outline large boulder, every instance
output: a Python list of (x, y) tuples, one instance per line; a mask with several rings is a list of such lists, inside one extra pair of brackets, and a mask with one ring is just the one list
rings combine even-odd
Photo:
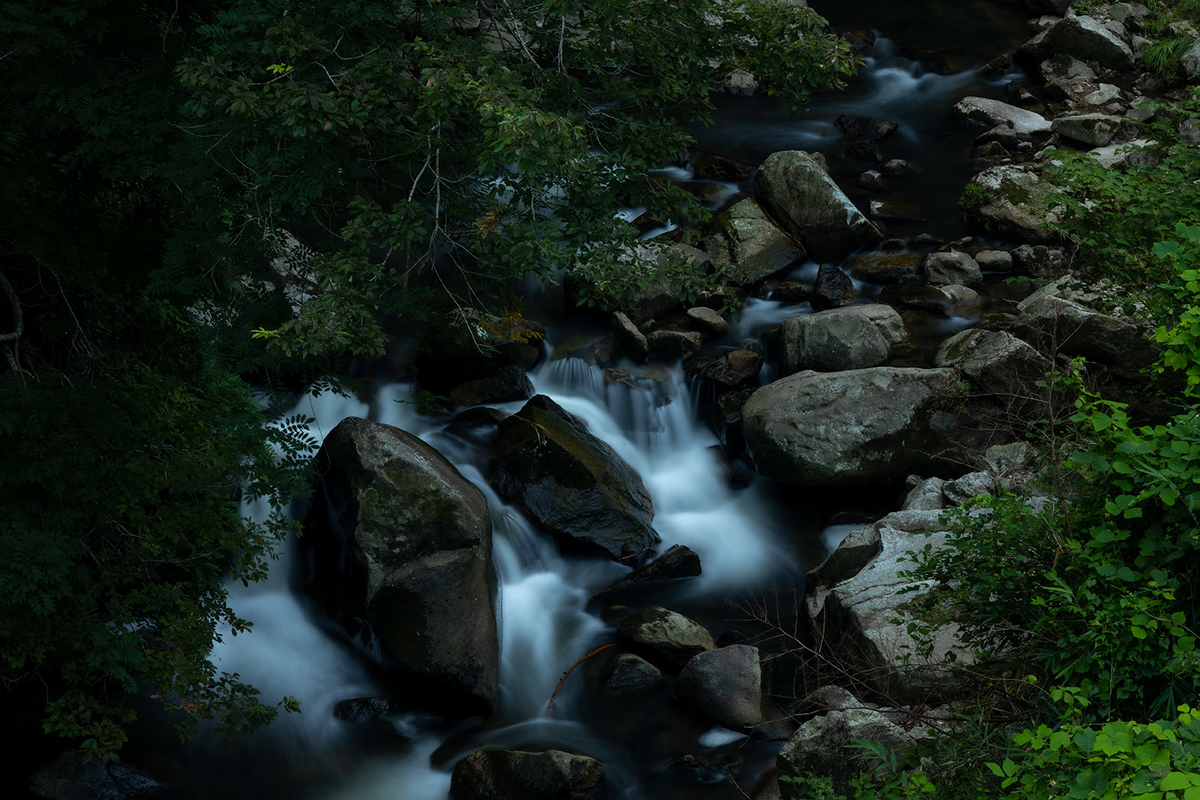
[(1086, 62), (1096, 62), (1103, 68), (1118, 70), (1132, 69), (1136, 62), (1129, 46), (1114, 33), (1090, 16), (1076, 16), (1066, 18), (1039, 34), (1019, 48), (1013, 57), (1031, 69), (1055, 54), (1065, 54)]
[(1051, 131), (1049, 122), (1040, 114), (993, 99), (974, 96), (969, 96), (964, 98), (952, 108), (956, 118), (990, 129), (1000, 126), (1011, 127), (1017, 136), (1027, 139), (1034, 136), (1048, 137)]
[[(821, 564), (807, 578), (805, 606), (813, 630), (821, 630), (827, 644), (838, 647), (840, 655), (856, 660), (866, 681), (877, 692), (900, 701), (926, 693), (951, 693), (953, 687), (944, 683), (951, 663), (967, 667), (975, 662), (974, 654), (962, 645), (956, 622), (933, 627), (926, 642), (918, 642), (910, 631), (908, 622), (919, 621), (912, 616), (912, 602), (930, 589), (928, 583), (918, 582), (904, 574), (914, 568), (910, 552), (929, 548), (931, 552), (945, 546), (947, 525), (938, 511), (897, 511), (851, 534), (844, 542), (859, 555), (834, 570)], [(873, 549), (875, 554), (868, 561), (864, 557)], [(829, 560), (839, 557), (836, 550)]]
[[(833, 710), (803, 722), (779, 753), (777, 762), (781, 773), (786, 776), (813, 775), (832, 778), (834, 792), (841, 796), (855, 796), (851, 783), (861, 772), (875, 770), (884, 763), (856, 747), (856, 743), (863, 742), (881, 746), (901, 759), (916, 743), (915, 739), (881, 712), (856, 702), (856, 707)], [(787, 787), (783, 787), (785, 797), (794, 797)]]
[(736, 730), (760, 725), (767, 720), (763, 712), (762, 675), (758, 647), (737, 644), (705, 651), (693, 657), (678, 676), (677, 695), (691, 704), (717, 725)]
[(1136, 125), (1125, 118), (1103, 114), (1074, 114), (1055, 118), (1052, 124), (1052, 130), (1059, 135), (1091, 147), (1101, 147), (1110, 143), (1115, 137), (1130, 138), (1136, 133)]
[(743, 428), (747, 445), (759, 473), (784, 483), (809, 486), (862, 485), (898, 481), (939, 461), (939, 454), (952, 430), (953, 421), (937, 407), (954, 392), (954, 370), (884, 367), (832, 373), (800, 372), (758, 389), (743, 407)]
[(619, 636), (633, 649), (653, 663), (675, 670), (683, 668), (694, 656), (714, 648), (715, 644), (709, 631), (688, 617), (658, 606), (651, 606), (635, 612), (622, 621), (618, 629)]
[(653, 504), (639, 475), (606, 444), (587, 431), (585, 424), (544, 395), (535, 396), (516, 414), (499, 423), (490, 478), (499, 495), (522, 506), (539, 526), (567, 540), (601, 548), (618, 561), (639, 561), (659, 539), (651, 526)]
[(1016, 239), (1037, 243), (1052, 243), (1060, 237), (1049, 226), (1058, 221), (1063, 208), (1059, 200), (1061, 192), (1032, 173), (1010, 165), (989, 168), (975, 175), (963, 196), (971, 201), (968, 211), (983, 220), (984, 225), (994, 232), (1003, 232)]
[(305, 535), (299, 539), (298, 579), (322, 611), (348, 631), (386, 669), (415, 691), (428, 687), (439, 705), (474, 712), (489, 712), (495, 703), (499, 668), (499, 650), (495, 612), (497, 589), (491, 550), (491, 521), (484, 495), (431, 446), (395, 427), (348, 417), (329, 433), (316, 457), (315, 491), (303, 520)]
[(593, 795), (606, 773), (604, 767), (593, 758), (555, 750), (535, 752), (500, 750), (479, 750), (456, 763), (451, 779), (449, 800), (586, 800)]
[(1018, 304), (1018, 333), (1044, 350), (1060, 352), (1069, 356), (1081, 356), (1091, 361), (1106, 365), (1116, 374), (1128, 378), (1135, 378), (1157, 359), (1157, 350), (1148, 337), (1148, 329), (1132, 320), (1103, 314), (1082, 304), (1090, 294), (1074, 292), (1071, 287), (1074, 280), (1067, 276), (1045, 286)]
[(811, 257), (820, 261), (839, 262), (853, 250), (875, 244), (883, 238), (880, 230), (860, 212), (813, 157), (803, 151), (783, 151), (772, 154), (761, 166), (755, 176), (755, 188), (759, 203), (784, 230), (799, 241)]
[(737, 267), (736, 278), (743, 286), (756, 284), (805, 255), (804, 251), (797, 241), (782, 230), (772, 221), (753, 198), (746, 198), (728, 209), (717, 222), (728, 243), (730, 259)]
[(1051, 361), (1030, 345), (1006, 332), (976, 329), (969, 329), (948, 338), (939, 348), (934, 359), (935, 365), (940, 367), (959, 366), (963, 374), (981, 391), (999, 393), (1011, 393), (1016, 396), (1026, 393), (1024, 389), (1031, 381), (1042, 379), (1053, 365)]
[(785, 319), (780, 330), (781, 374), (788, 375), (804, 370), (813, 370), (826, 372), (879, 366), (888, 360), (893, 346), (903, 343), (908, 339), (900, 316), (891, 306), (872, 304), (850, 306)]

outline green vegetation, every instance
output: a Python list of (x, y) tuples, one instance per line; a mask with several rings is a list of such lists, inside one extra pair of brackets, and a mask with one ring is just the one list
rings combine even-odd
[[(612, 218), (617, 207), (641, 205), (664, 220), (697, 213), (692, 197), (646, 172), (670, 162), (689, 141), (677, 124), (707, 119), (710, 87), (736, 66), (751, 70), (783, 101), (798, 106), (813, 89), (838, 85), (856, 66), (849, 49), (810, 9), (782, 0), (680, 3), (562, 0), (493, 4), (462, 0), (188, 0), (160, 6), (100, 0), (17, 0), (0, 5), (0, 80), (5, 123), (0, 133), (0, 447), (5, 464), (0, 474), (0, 627), (5, 641), (2, 676), (9, 691), (39, 693), (48, 699), (46, 729), (78, 740), (90, 755), (115, 758), (132, 717), (126, 700), (147, 684), (186, 732), (204, 717), (233, 732), (263, 724), (286, 699), (264, 697), (205, 660), (219, 630), (246, 630), (227, 606), (224, 580), (261, 579), (273, 545), (289, 530), (279, 506), (302, 488), (309, 443), (301, 419), (279, 420), (276, 400), (261, 404), (245, 380), (265, 392), (306, 384), (353, 353), (381, 353), (384, 319), (433, 324), (453, 308), (480, 309), (522, 331), (511, 287), (529, 272), (554, 277), (564, 268), (608, 269), (637, 232)], [(238, 516), (237, 497), (273, 500), (277, 512), (261, 525)]]

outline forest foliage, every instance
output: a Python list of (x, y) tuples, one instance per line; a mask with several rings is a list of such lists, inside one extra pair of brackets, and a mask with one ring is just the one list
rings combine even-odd
[[(637, 232), (613, 217), (620, 206), (642, 206), (665, 219), (698, 213), (692, 197), (647, 173), (672, 161), (689, 140), (681, 125), (706, 121), (712, 87), (737, 66), (757, 73), (771, 94), (795, 107), (814, 90), (838, 85), (856, 66), (850, 51), (806, 5), (778, 0), (670, 2), (598, 0), (183, 0), (168, 4), (91, 0), (0, 3), (0, 344), (0, 451), (5, 455), (0, 480), (0, 624), (5, 688), (45, 696), (47, 730), (74, 738), (91, 754), (111, 760), (125, 740), (137, 692), (153, 693), (187, 732), (202, 717), (231, 732), (259, 726), (291, 700), (265, 697), (206, 660), (214, 640), (248, 628), (228, 607), (226, 581), (258, 581), (289, 524), (281, 509), (303, 486), (310, 445), (303, 419), (282, 420), (271, 391), (330, 368), (346, 353), (381, 353), (386, 319), (436, 320), (448, 308), (484, 308), (509, 316), (514, 280), (612, 261)], [(272, 501), (276, 512), (263, 524), (239, 516), (238, 501), (256, 497)]]

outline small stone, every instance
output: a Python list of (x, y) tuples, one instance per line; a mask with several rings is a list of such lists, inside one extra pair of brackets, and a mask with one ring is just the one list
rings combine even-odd
[(714, 310), (706, 307), (701, 306), (692, 308), (687, 311), (687, 316), (696, 329), (705, 334), (713, 336), (724, 336), (730, 332), (730, 326), (724, 318)]
[(857, 183), (863, 186), (871, 188), (883, 188), (884, 184), (884, 179), (880, 172), (872, 169), (861, 174), (857, 179)]
[(879, 171), (886, 175), (893, 175), (901, 173), (908, 169), (908, 162), (902, 159), (890, 159), (883, 164)]
[(656, 685), (662, 681), (662, 675), (661, 671), (637, 655), (630, 653), (622, 653), (615, 661), (613, 669), (605, 683), (606, 688), (617, 693), (629, 693), (643, 691)]
[(980, 269), (985, 272), (1010, 272), (1013, 267), (1013, 259), (1011, 253), (1005, 251), (991, 250), (984, 250), (975, 255), (975, 259)]

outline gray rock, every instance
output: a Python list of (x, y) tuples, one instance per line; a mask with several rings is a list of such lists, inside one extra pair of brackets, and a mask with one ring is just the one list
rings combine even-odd
[(589, 757), (556, 750), (533, 752), (498, 750), (481, 750), (470, 754), (456, 764), (451, 779), (449, 800), (586, 800), (593, 795), (605, 776), (605, 768), (597, 761)]
[(836, 710), (843, 710), (859, 707), (871, 707), (864, 703), (850, 692), (842, 687), (830, 684), (818, 688), (809, 693), (802, 698), (797, 709), (797, 714), (805, 716), (813, 716)]
[(882, 174), (876, 170), (867, 170), (858, 177), (857, 182), (861, 185), (870, 188), (882, 188), (885, 184)]
[(928, 256), (923, 265), (922, 271), (927, 282), (936, 285), (945, 285), (950, 284), (965, 285), (978, 284), (983, 280), (979, 265), (973, 258), (964, 252), (936, 252)]
[(1133, 123), (1123, 118), (1102, 114), (1078, 114), (1059, 117), (1052, 122), (1052, 130), (1061, 136), (1092, 147), (1098, 147), (1106, 145), (1121, 133), (1130, 134), (1137, 130)]
[(674, 545), (665, 552), (650, 562), (640, 566), (627, 575), (593, 594), (593, 599), (633, 586), (638, 586), (648, 583), (699, 576), (702, 572), (702, 566), (698, 555), (688, 547), (680, 545)]
[(1036, 177), (1037, 176), (1018, 167), (1005, 165), (985, 169), (972, 179), (971, 184), (979, 187), (986, 199), (970, 212), (981, 218), (996, 231), (1002, 231), (1017, 239), (1039, 243), (1054, 242), (1058, 236), (1048, 225), (1059, 220), (1063, 207), (1059, 201), (1061, 191)]
[(944, 479), (934, 477), (924, 480), (912, 489), (905, 498), (901, 507), (902, 511), (916, 511), (937, 510), (945, 508), (947, 504), (943, 488), (946, 483)]
[(615, 693), (631, 693), (643, 691), (659, 684), (663, 680), (661, 671), (637, 655), (630, 653), (622, 653), (615, 661), (614, 666), (605, 683), (606, 688)]
[(985, 250), (976, 254), (975, 260), (981, 271), (986, 272), (999, 272), (1006, 273), (1013, 270), (1013, 258), (1011, 252), (996, 250)]
[(819, 261), (840, 261), (853, 250), (879, 242), (883, 237), (878, 228), (864, 216), (810, 155), (800, 151), (785, 151), (771, 154), (755, 174), (755, 189), (759, 201), (768, 214), (789, 234), (799, 240), (810, 256)]
[[(833, 779), (833, 792), (838, 795), (855, 796), (850, 784), (861, 772), (875, 770), (883, 765), (879, 760), (851, 747), (856, 741), (880, 745), (902, 758), (917, 742), (879, 711), (867, 708), (850, 708), (843, 710), (834, 710), (803, 722), (778, 754), (777, 762), (782, 774), (791, 776), (812, 774)], [(789, 787), (781, 784), (784, 796), (788, 796)]]
[(877, 557), (882, 549), (882, 542), (878, 529), (871, 525), (866, 525), (853, 530), (843, 538), (839, 545), (820, 565), (809, 571), (806, 577), (806, 585), (831, 585), (854, 577)]
[(1189, 48), (1183, 53), (1180, 60), (1181, 66), (1185, 79), (1193, 81), (1200, 76), (1200, 39), (1193, 42)]
[(453, 405), (460, 408), (525, 400), (533, 396), (534, 390), (525, 370), (521, 365), (511, 365), (498, 370), (493, 376), (461, 384), (450, 392), (449, 399)]
[(936, 694), (952, 691), (946, 683), (948, 658), (961, 667), (975, 663), (974, 654), (962, 646), (956, 622), (933, 628), (930, 638), (931, 649), (927, 654), (910, 633), (911, 602), (930, 588), (903, 575), (914, 567), (908, 552), (928, 547), (933, 551), (946, 546), (946, 526), (939, 511), (896, 511), (868, 527), (877, 532), (881, 543), (878, 555), (853, 577), (833, 582), (824, 579), (807, 581), (805, 608), (814, 630), (823, 630), (826, 641), (839, 643), (844, 652), (857, 660), (870, 687), (899, 701), (928, 693)]
[(695, 354), (703, 344), (703, 338), (700, 333), (692, 331), (654, 330), (646, 337), (650, 352), (657, 357), (669, 359), (681, 359)]
[(635, 361), (640, 363), (645, 361), (649, 352), (649, 347), (646, 337), (623, 312), (618, 311), (614, 313), (610, 320), (617, 348), (623, 354)]
[(706, 651), (695, 656), (687, 663), (678, 678), (677, 695), (695, 707), (715, 724), (736, 730), (759, 725), (767, 721), (763, 712), (762, 677), (758, 647), (738, 644)]
[(691, 308), (686, 312), (689, 320), (701, 333), (713, 336), (724, 336), (730, 332), (730, 327), (727, 321), (716, 311), (706, 307), (701, 306)]
[(850, 277), (838, 267), (826, 264), (819, 267), (818, 273), (810, 299), (813, 308), (818, 311), (841, 307), (855, 302), (858, 297), (857, 292)]
[(709, 631), (688, 617), (658, 606), (652, 606), (633, 613), (620, 624), (618, 632), (622, 639), (651, 662), (675, 670), (682, 669), (694, 656), (714, 648), (715, 644)]
[(718, 218), (716, 226), (724, 236), (732, 262), (737, 265), (737, 279), (744, 285), (753, 285), (761, 281), (805, 255), (799, 243), (776, 225), (753, 198), (747, 198), (734, 205)]
[(1032, 381), (1041, 379), (1052, 366), (1050, 360), (1028, 344), (1006, 332), (976, 329), (959, 332), (942, 343), (934, 358), (935, 365), (942, 367), (957, 366), (978, 390), (990, 394), (1024, 394), (1026, 385)]
[(498, 426), (492, 468), (492, 483), (501, 496), (522, 506), (540, 527), (568, 540), (600, 547), (617, 560), (638, 560), (659, 540), (651, 526), (654, 508), (639, 475), (606, 444), (587, 431), (585, 424), (548, 398), (539, 394)]
[(1119, 144), (1112, 144), (1091, 150), (1088, 154), (1095, 159), (1103, 166), (1108, 169), (1124, 170), (1134, 167), (1156, 165), (1162, 158), (1151, 149), (1141, 149), (1150, 147), (1155, 143), (1147, 139), (1136, 139), (1127, 143)]
[(886, 162), (880, 167), (880, 171), (885, 175), (893, 175), (901, 173), (907, 170), (909, 166), (908, 162), (902, 159), (892, 159)]
[(1151, 13), (1145, 5), (1138, 3), (1111, 3), (1108, 12), (1110, 18), (1122, 24), (1126, 29), (1141, 30), (1145, 19)]
[(753, 351), (743, 349), (724, 352), (719, 356), (706, 361), (703, 356), (696, 360), (689, 361), (686, 366), (688, 374), (697, 378), (713, 382), (724, 388), (732, 388), (745, 384), (755, 383), (763, 365), (763, 356)]
[(1080, 100), (1083, 104), (1091, 106), (1103, 106), (1116, 100), (1121, 100), (1121, 95), (1120, 90), (1114, 85), (1105, 83), (1101, 83), (1097, 89), (1081, 97)]
[(1066, 18), (1039, 34), (1019, 48), (1014, 55), (1017, 60), (1031, 66), (1036, 65), (1054, 54), (1064, 53), (1086, 62), (1096, 61), (1101, 67), (1117, 70), (1133, 69), (1134, 58), (1129, 46), (1117, 36), (1090, 16), (1074, 16)]
[(1065, 53), (1058, 53), (1044, 61), (1038, 66), (1045, 83), (1045, 92), (1051, 99), (1064, 100), (1081, 97), (1095, 88), (1097, 77), (1095, 73), (1087, 64)]
[(987, 469), (993, 473), (999, 475), (1009, 472), (1028, 468), (1033, 464), (1037, 456), (1037, 452), (1026, 442), (1020, 441), (1002, 445), (993, 445), (986, 450), (984, 456), (984, 463)]
[(900, 480), (906, 475), (935, 463), (952, 424), (944, 415), (935, 413), (939, 403), (953, 391), (954, 372), (946, 369), (879, 367), (835, 373), (800, 372), (756, 390), (743, 408), (743, 430), (758, 472), (786, 484), (815, 486), (860, 485)]
[(879, 300), (903, 308), (930, 312), (944, 317), (965, 315), (969, 310), (982, 304), (982, 299), (977, 291), (964, 286), (958, 285), (933, 286), (926, 284), (889, 286), (880, 295)]
[[(987, 148), (986, 145), (999, 145), (1005, 152), (1016, 149), (1021, 140), (1013, 127), (1009, 123), (1005, 122), (980, 134), (974, 141), (975, 146), (980, 149), (975, 151), (986, 158), (992, 152), (994, 148)], [(997, 150), (996, 156), (1003, 157)]]
[(946, 499), (953, 505), (960, 505), (975, 497), (993, 494), (996, 488), (994, 477), (990, 472), (981, 471), (967, 474), (944, 484), (943, 491)]
[(781, 372), (785, 375), (808, 369), (826, 372), (879, 366), (889, 359), (892, 347), (908, 340), (900, 315), (889, 306), (875, 304), (871, 306), (852, 306), (788, 318), (781, 325)]
[(1131, 320), (1110, 316), (1093, 310), (1070, 298), (1069, 278), (1062, 278), (1032, 294), (1018, 305), (1021, 335), (1047, 350), (1053, 350), (1069, 356), (1082, 356), (1092, 361), (1106, 365), (1118, 375), (1131, 379), (1139, 377), (1142, 371), (1157, 359), (1157, 350), (1148, 338), (1149, 331)]
[(1050, 136), (1050, 124), (1042, 115), (993, 99), (974, 96), (967, 96), (953, 107), (953, 113), (958, 118), (991, 129), (1001, 125), (1011, 127), (1018, 136)]
[(318, 480), (304, 520), (305, 535), (300, 539), (300, 580), (314, 598), (316, 606), (354, 636), (366, 640), (382, 667), (410, 685), (429, 687), (448, 702), (472, 711), (490, 711), (495, 702), (499, 667), (499, 648), (494, 610), (497, 590), (491, 551), (491, 521), (484, 495), (428, 444), (395, 427), (348, 417), (330, 432), (316, 457)]
[(1011, 251), (1014, 269), (1024, 274), (1034, 277), (1048, 277), (1061, 274), (1067, 266), (1065, 253), (1062, 248), (1043, 245), (1021, 245)]

